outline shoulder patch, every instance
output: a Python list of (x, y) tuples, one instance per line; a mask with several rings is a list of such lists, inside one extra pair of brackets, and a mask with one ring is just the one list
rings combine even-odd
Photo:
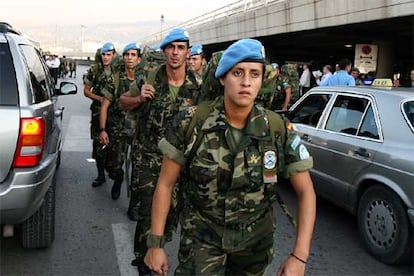
[(301, 160), (304, 160), (310, 158), (310, 155), (308, 151), (304, 145), (302, 143), (299, 147), (299, 155)]

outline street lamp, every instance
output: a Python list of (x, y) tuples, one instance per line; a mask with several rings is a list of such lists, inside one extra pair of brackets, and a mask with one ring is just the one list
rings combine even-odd
[(160, 18), (161, 28), (161, 41), (163, 38), (163, 30), (164, 16), (162, 13)]

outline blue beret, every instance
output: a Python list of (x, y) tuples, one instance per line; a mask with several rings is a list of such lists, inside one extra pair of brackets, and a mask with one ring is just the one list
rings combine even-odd
[(165, 37), (160, 45), (160, 47), (163, 51), (165, 48), (165, 47), (173, 42), (180, 41), (189, 41), (189, 36), (187, 31), (181, 28), (178, 28), (171, 30)]
[(203, 48), (201, 44), (196, 44), (191, 47), (190, 56), (199, 55), (203, 53)]
[(279, 67), (278, 63), (271, 63), (271, 65), (274, 69), (279, 68)]
[(138, 43), (134, 42), (127, 44), (124, 48), (122, 54), (123, 56), (127, 51), (132, 50), (137, 50), (138, 52), (140, 51), (140, 47)]
[(219, 62), (215, 73), (215, 77), (218, 78), (222, 77), (225, 74), (233, 67), (238, 63), (246, 60), (259, 62), (264, 63), (265, 54), (263, 45), (257, 40), (253, 39), (242, 39), (235, 42), (227, 48), (224, 52), (222, 57)]
[(108, 42), (104, 44), (101, 48), (100, 53), (101, 55), (105, 53), (106, 52), (110, 51), (115, 50), (114, 44), (110, 42)]

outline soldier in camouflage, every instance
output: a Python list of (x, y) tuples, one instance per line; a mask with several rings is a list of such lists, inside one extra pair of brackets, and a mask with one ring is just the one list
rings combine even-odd
[[(157, 70), (150, 72), (144, 72), (147, 76), (138, 96), (134, 96), (128, 93), (121, 96), (120, 101), (122, 108), (126, 110), (138, 109), (138, 132), (133, 142), (132, 159), (132, 187), (137, 189), (139, 197), (138, 205), (139, 215), (136, 227), (134, 249), (136, 258), (132, 264), (138, 266), (139, 275), (148, 275), (152, 273), (143, 261), (147, 250), (146, 237), (150, 228), (150, 212), (153, 194), (160, 171), (162, 159), (162, 154), (157, 145), (159, 141), (165, 134), (166, 127), (171, 124), (174, 116), (181, 110), (192, 104), (194, 95), (198, 94), (199, 88), (193, 72), (186, 67), (186, 60), (189, 55), (189, 36), (185, 30), (178, 28), (171, 31), (164, 39), (160, 46), (166, 57), (166, 63)], [(177, 226), (173, 220), (167, 226), (166, 235), (171, 239), (171, 230)]]
[[(159, 145), (164, 155), (161, 171), (153, 198), (151, 229), (147, 242), (149, 248), (145, 260), (148, 266), (157, 273), (164, 275), (168, 274), (168, 262), (164, 248), (164, 228), (170, 206), (172, 192), (182, 169), (184, 168), (186, 200), (180, 222), (182, 227), (179, 254), (179, 265), (175, 271), (176, 275), (263, 275), (265, 269), (273, 257), (273, 239), (275, 218), (272, 207), (278, 176), (288, 177), (298, 195), (298, 229), (296, 242), (290, 256), (280, 265), (278, 275), (304, 275), (306, 261), (308, 257), (315, 218), (316, 208), (315, 194), (309, 172), (312, 165), (312, 159), (299, 137), (280, 116), (253, 103), (263, 81), (264, 59), (263, 45), (258, 41), (251, 39), (242, 39), (231, 45), (224, 53), (219, 63), (215, 75), (224, 87), (224, 96), (210, 103), (210, 114), (194, 129), (188, 129), (192, 119), (205, 106), (191, 107), (178, 114)], [(191, 139), (186, 139), (188, 131), (192, 131)]]
[(102, 104), (100, 115), (100, 134), (99, 138), (102, 145), (108, 146), (108, 157), (107, 168), (110, 178), (114, 180), (113, 186), (111, 192), (111, 197), (115, 200), (119, 198), (124, 175), (123, 165), (125, 160), (127, 147), (133, 137), (136, 127), (136, 119), (133, 114), (125, 112), (118, 106), (120, 95), (130, 91), (131, 87), (136, 86), (135, 79), (136, 73), (136, 69), (141, 59), (140, 48), (138, 44), (134, 42), (129, 44), (124, 47), (122, 55), (123, 59), (123, 63), (113, 75), (112, 80), (107, 84), (103, 90), (104, 98)]
[(203, 48), (201, 44), (194, 44), (196, 45), (192, 45), (190, 52), (190, 56), (188, 60), (188, 64), (189, 68), (193, 71), (196, 77), (197, 82), (200, 86), (202, 83), (202, 78), (204, 67), (206, 62), (205, 55)]
[[(286, 111), (293, 104), (299, 99), (299, 76), (297, 70), (293, 64), (286, 64), (281, 67), (281, 70), (279, 70), (279, 66), (274, 67), (275, 73), (275, 89), (273, 93), (266, 90), (261, 89), (260, 93), (256, 100), (257, 103), (268, 109), (273, 110), (282, 110)], [(265, 85), (266, 79), (265, 79), (263, 84)]]
[(96, 160), (96, 164), (98, 172), (98, 177), (92, 182), (92, 187), (97, 187), (105, 183), (106, 150), (102, 150), (99, 140), (100, 125), (99, 124), (99, 116), (102, 102), (104, 98), (102, 91), (113, 72), (111, 65), (112, 60), (115, 55), (115, 46), (110, 42), (104, 44), (101, 48), (97, 50), (97, 54), (95, 57), (95, 62), (88, 71), (84, 78), (84, 95), (92, 100), (90, 108), (91, 112), (90, 133), (91, 138), (93, 141), (92, 157)]

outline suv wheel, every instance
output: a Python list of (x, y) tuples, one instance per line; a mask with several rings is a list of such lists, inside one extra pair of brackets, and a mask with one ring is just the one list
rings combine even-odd
[(374, 186), (367, 189), (362, 196), (360, 202), (358, 209), (358, 226), (360, 235), (363, 242), (370, 253), (383, 262), (389, 264), (406, 263), (411, 259), (413, 239), (413, 228), (408, 219), (405, 206), (398, 196), (391, 190), (381, 186)]
[(23, 248), (44, 248), (49, 247), (52, 243), (54, 239), (55, 211), (55, 185), (56, 181), (53, 177), (53, 181), (46, 194), (42, 205), (32, 216), (22, 223), (21, 228), (21, 241)]

